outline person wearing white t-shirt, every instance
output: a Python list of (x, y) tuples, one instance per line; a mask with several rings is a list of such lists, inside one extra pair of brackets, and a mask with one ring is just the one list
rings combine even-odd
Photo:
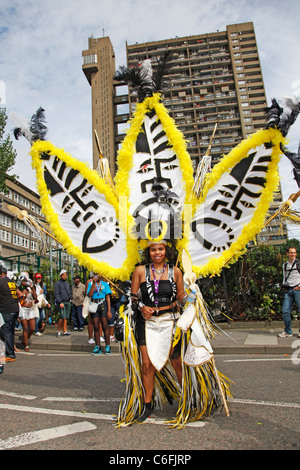
[[(300, 263), (297, 259), (297, 253), (296, 248), (290, 247), (287, 251), (288, 260), (283, 265), (283, 282), (284, 294), (282, 308), (282, 313), (284, 324), (284, 331), (277, 335), (282, 338), (293, 336), (291, 322), (291, 311), (294, 303), (296, 303), (299, 314), (300, 312)], [(300, 330), (298, 336), (300, 338)]]

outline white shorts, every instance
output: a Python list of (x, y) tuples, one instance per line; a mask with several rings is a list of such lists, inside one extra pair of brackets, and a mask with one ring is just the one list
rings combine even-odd
[(20, 320), (29, 320), (35, 318), (39, 318), (39, 315), (38, 310), (31, 307), (32, 308), (24, 308), (20, 306), (19, 317)]

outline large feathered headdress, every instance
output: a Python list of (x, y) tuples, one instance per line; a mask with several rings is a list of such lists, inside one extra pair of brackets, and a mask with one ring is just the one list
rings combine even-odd
[(153, 69), (148, 59), (138, 67), (130, 68), (121, 67), (114, 77), (129, 84), (137, 93), (139, 98), (134, 115), (117, 156), (118, 170), (114, 181), (106, 179), (104, 175), (93, 170), (44, 139), (46, 130), (41, 108), (29, 124), (29, 132), (20, 129), (15, 135), (26, 134), (32, 144), (31, 154), (33, 166), (36, 170), (38, 190), (41, 196), (42, 209), (56, 237), (68, 252), (76, 257), (81, 264), (112, 279), (128, 279), (139, 258), (140, 249), (147, 246), (149, 240), (159, 238), (174, 242), (179, 252), (184, 248), (191, 259), (194, 272), (199, 276), (218, 274), (224, 266), (235, 261), (243, 252), (248, 244), (263, 227), (268, 209), (279, 183), (278, 164), (286, 144), (285, 138), (289, 129), (299, 114), (299, 102), (294, 99), (285, 101), (285, 107), (281, 107), (274, 99), (268, 113), (268, 123), (265, 129), (258, 131), (232, 149), (213, 169), (208, 171), (209, 165), (200, 163), (195, 177), (192, 163), (184, 137), (162, 103), (160, 92), (167, 83), (164, 73), (171, 64), (171, 55), (167, 52)]

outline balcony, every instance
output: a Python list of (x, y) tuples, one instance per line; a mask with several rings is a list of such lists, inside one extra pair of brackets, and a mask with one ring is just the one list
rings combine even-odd
[(92, 74), (98, 72), (97, 55), (98, 54), (89, 54), (87, 55), (83, 55), (83, 62), (82, 69), (90, 85), (91, 85), (91, 78)]
[(114, 99), (114, 104), (117, 105), (125, 104), (129, 103), (129, 99), (128, 95), (118, 95), (120, 96), (115, 96)]
[(129, 113), (125, 113), (127, 114), (120, 114), (115, 116), (114, 118), (114, 122), (117, 124), (126, 123), (129, 119)]

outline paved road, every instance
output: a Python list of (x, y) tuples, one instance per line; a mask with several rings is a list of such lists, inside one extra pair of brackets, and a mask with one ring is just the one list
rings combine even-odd
[[(198, 450), (249, 449), (299, 450), (300, 440), (299, 420), (300, 416), (299, 385), (299, 363), (291, 360), (291, 356), (277, 354), (272, 356), (264, 354), (230, 355), (215, 355), (219, 370), (236, 382), (232, 389), (234, 397), (230, 402), (230, 418), (223, 412), (215, 417), (180, 430), (169, 429), (163, 422), (176, 413), (176, 407), (167, 405), (147, 422), (120, 429), (113, 427), (112, 415), (117, 412), (119, 401), (123, 394), (125, 386), (123, 365), (117, 352), (110, 356), (94, 357), (85, 352), (59, 351), (48, 351), (35, 349), (30, 354), (18, 353), (16, 362), (6, 364), (5, 371), (0, 377), (0, 429), (1, 435), (0, 448), (35, 450), (108, 450), (102, 457), (112, 464), (112, 459), (143, 456), (145, 461), (128, 461), (138, 467), (152, 463), (164, 465), (168, 463), (174, 465), (195, 463), (196, 455), (191, 453)], [(184, 462), (153, 461), (154, 456), (159, 459), (167, 454), (179, 452), (186, 456), (192, 455), (192, 460)], [(137, 452), (148, 448), (151, 454)], [(124, 456), (124, 450), (131, 451)]]

